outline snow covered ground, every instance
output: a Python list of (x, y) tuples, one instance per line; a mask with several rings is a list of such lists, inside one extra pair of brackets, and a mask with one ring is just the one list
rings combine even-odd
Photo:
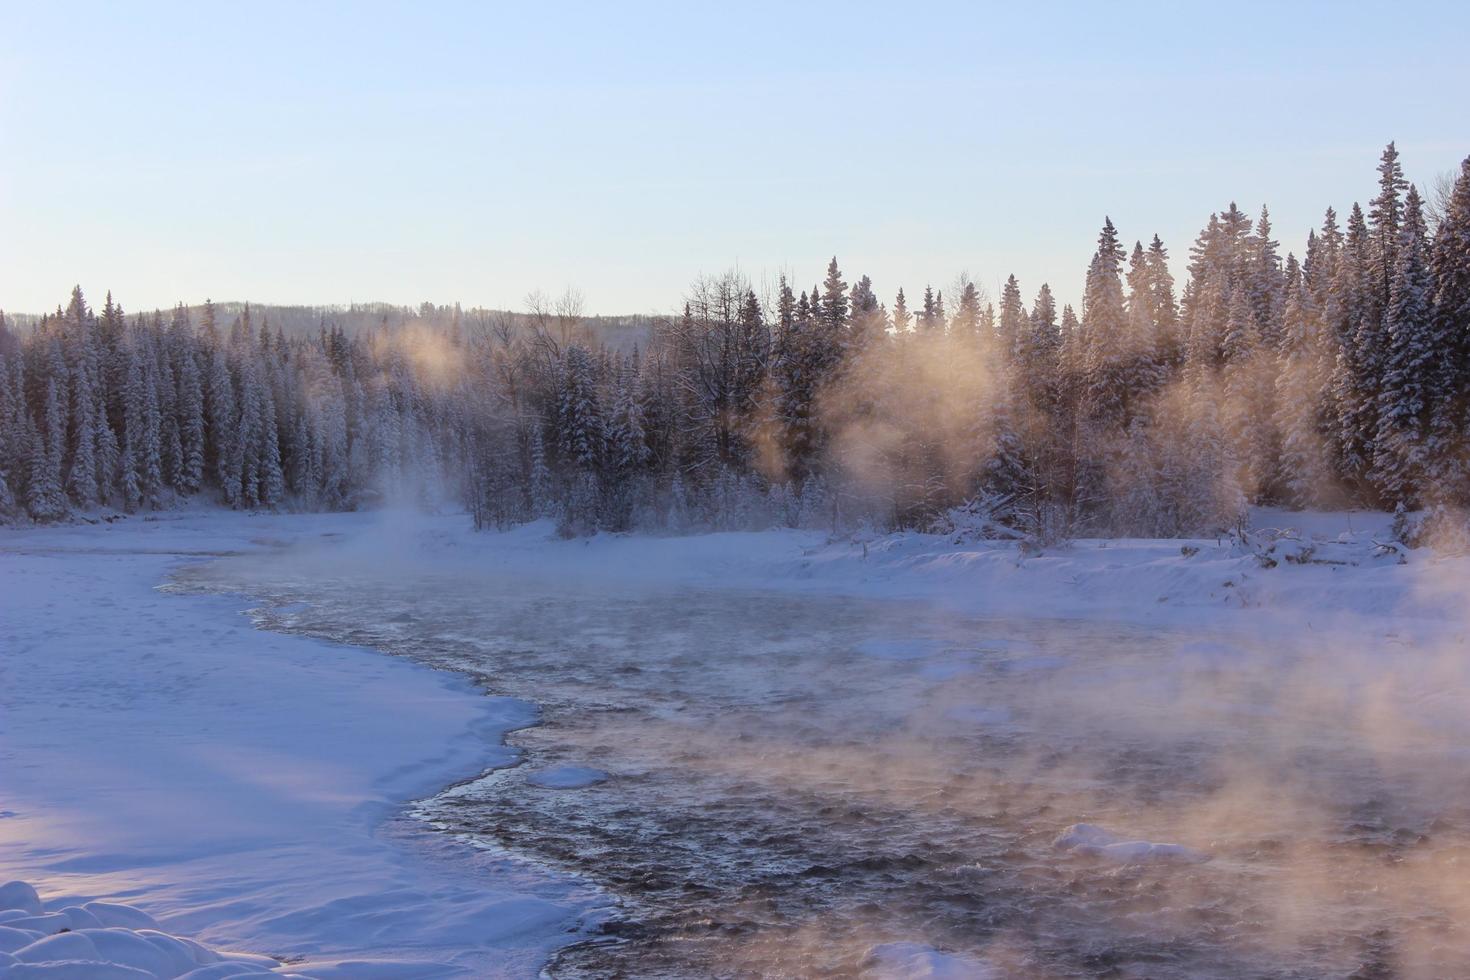
[[(298, 516), (197, 511), (106, 524), (0, 531), (0, 878), (29, 880), (56, 910), (98, 900), (136, 904), (169, 931), (223, 949), (288, 958), (291, 973), (315, 976), (533, 975), (547, 954), (596, 918), (603, 899), (576, 882), (493, 853), (472, 852), (399, 816), (402, 804), (513, 758), (499, 736), (533, 718), (525, 702), (482, 697), (467, 681), (364, 650), (252, 630), (241, 601), (161, 593), (155, 588), (178, 563), (220, 552), (291, 546), (292, 560), (328, 576), (339, 562), (392, 575), (460, 568), (593, 584), (719, 587), (930, 601), (975, 616), (1069, 618), (1200, 628), (1215, 637), (1181, 654), (1223, 670), (1238, 662), (1229, 631), (1318, 636), (1317, 648), (1342, 652), (1341, 677), (1301, 672), (1293, 683), (1356, 683), (1382, 696), (1383, 654), (1413, 650), (1426, 689), (1400, 692), (1429, 732), (1466, 689), (1463, 664), (1470, 560), (1389, 549), (1386, 515), (1256, 513), (1255, 527), (1292, 530), (1251, 540), (1082, 541), (1029, 556), (1011, 544), (909, 534), (842, 536), (786, 531), (673, 537), (607, 536), (563, 542), (545, 522), (501, 534), (471, 535), (464, 517), (392, 513)], [(896, 944), (873, 950), (873, 975), (966, 975), (963, 962), (924, 947)], [(1145, 848), (1194, 861), (1194, 854), (1084, 826), (1085, 834), (1060, 846), (1130, 863)], [(926, 652), (896, 637), (863, 652), (886, 661), (923, 657)], [(575, 788), (602, 778), (592, 769), (549, 773), (547, 785)], [(1400, 722), (1374, 703), (1375, 740)], [(1005, 721), (1006, 706), (986, 706), (986, 719)]]
[(531, 976), (549, 951), (569, 939), (600, 901), (587, 888), (503, 857), (473, 851), (398, 816), (401, 804), (512, 759), (500, 736), (534, 717), (526, 703), (484, 697), (466, 680), (376, 653), (254, 630), (236, 600), (163, 594), (154, 588), (184, 555), (261, 547), (261, 535), (322, 534), (345, 522), (338, 519), (195, 514), (106, 525), (0, 532), (0, 877), (28, 880), (55, 910), (100, 899), (139, 906), (170, 931), (221, 948), (288, 958), (293, 972), (315, 976)]
[[(1253, 537), (1244, 544), (1229, 537), (1202, 539), (1085, 539), (1026, 555), (1012, 542), (910, 533), (832, 535), (809, 531), (728, 532), (688, 536), (599, 535), (589, 539), (558, 540), (549, 521), (529, 524), (504, 533), (465, 534), (462, 516), (428, 517), (403, 513), (339, 516), (331, 556), (336, 561), (413, 563), (437, 571), (454, 568), (553, 576), (571, 583), (738, 588), (930, 601), (969, 615), (1100, 620), (1164, 626), (1195, 625), (1236, 629), (1274, 628), (1286, 622), (1316, 629), (1346, 625), (1400, 633), (1411, 626), (1437, 633), (1464, 625), (1470, 557), (1391, 548), (1391, 515), (1374, 512), (1293, 512), (1258, 508), (1252, 515)], [(279, 526), (282, 537), (298, 537), (286, 528), (321, 518), (261, 518), (261, 528)]]

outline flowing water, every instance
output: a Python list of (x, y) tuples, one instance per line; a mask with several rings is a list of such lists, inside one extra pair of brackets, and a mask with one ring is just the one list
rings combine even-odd
[[(255, 595), (261, 626), (368, 646), (474, 675), (488, 691), (539, 705), (540, 723), (511, 734), (523, 763), (483, 775), (417, 805), (435, 826), (584, 875), (618, 897), (617, 913), (598, 937), (564, 950), (547, 969), (553, 977), (862, 976), (875, 943), (914, 941), (994, 966), (1000, 975), (1047, 977), (1368, 977), (1470, 975), (1470, 816), (1459, 714), (1431, 692), (1389, 692), (1431, 719), (1409, 736), (1369, 737), (1351, 687), (1301, 667), (1283, 672), (1244, 668), (1269, 653), (1227, 638), (1081, 622), (965, 618), (924, 604), (734, 591), (618, 588), (486, 572), (358, 571), (267, 556), (230, 557), (180, 572), (179, 588)], [(1180, 843), (1208, 861), (1124, 862), (1054, 847), (1057, 835), (1078, 821), (1102, 826), (1126, 839)]]

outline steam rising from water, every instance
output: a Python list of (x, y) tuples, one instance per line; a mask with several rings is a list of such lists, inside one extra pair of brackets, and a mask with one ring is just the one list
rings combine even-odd
[[(556, 968), (562, 976), (860, 974), (875, 942), (919, 941), (998, 966), (1003, 976), (1450, 976), (1470, 974), (1470, 719), (1470, 674), (1463, 633), (1432, 630), (1406, 615), (1396, 636), (1367, 621), (1321, 625), (1254, 617), (1251, 632), (1151, 630), (1073, 622), (973, 620), (921, 605), (592, 584), (538, 577), (484, 560), (418, 565), (402, 560), (402, 536), (391, 564), (367, 542), (270, 559), (231, 559), (195, 572), (197, 587), (243, 589), (281, 603), (311, 600), (309, 609), (262, 614), (267, 625), (365, 643), (484, 676), (489, 689), (541, 702), (545, 723), (516, 736), (527, 763), (424, 805), (438, 823), (584, 872), (628, 897), (628, 943), (571, 951)], [(1069, 824), (1086, 821), (1134, 839), (1182, 844), (1212, 857), (1202, 865), (1120, 865), (1055, 850), (1051, 841)], [(613, 777), (579, 791), (537, 788), (530, 774), (556, 764), (588, 764)], [(1431, 580), (1429, 591), (1464, 586)]]

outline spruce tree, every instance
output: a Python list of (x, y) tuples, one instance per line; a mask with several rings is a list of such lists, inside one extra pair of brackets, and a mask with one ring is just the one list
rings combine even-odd
[(1373, 465), (1376, 482), (1383, 501), (1412, 508), (1417, 504), (1427, 469), (1426, 452), (1438, 352), (1434, 349), (1433, 290), (1428, 260), (1422, 201), (1416, 188), (1410, 185), (1405, 202), (1385, 318), (1388, 349), (1384, 361), (1383, 383), (1379, 394)]
[[(854, 351), (862, 351), (871, 347), (880, 340), (887, 328), (881, 306), (868, 276), (863, 275), (853, 287), (851, 293), (851, 321), (849, 331), (849, 348)], [(753, 293), (749, 300), (755, 301)]]
[(1156, 331), (1156, 345), (1159, 361), (1167, 377), (1173, 377), (1183, 364), (1183, 341), (1179, 334), (1179, 313), (1174, 280), (1168, 266), (1168, 253), (1159, 236), (1155, 234), (1149, 247), (1146, 258), (1148, 277), (1151, 319)]
[(1395, 144), (1390, 142), (1382, 154), (1378, 168), (1379, 180), (1379, 192), (1370, 203), (1371, 242), (1368, 253), (1368, 263), (1373, 307), (1382, 317), (1390, 300), (1390, 291), (1396, 267), (1396, 255), (1401, 236), (1401, 224), (1403, 217), (1402, 195), (1408, 186), (1403, 174)]
[(1298, 508), (1316, 504), (1329, 475), (1323, 451), (1324, 392), (1330, 382), (1330, 359), (1322, 337), (1311, 290), (1291, 254), (1287, 259), (1282, 335), (1274, 387), (1276, 409), (1272, 420), (1280, 439), (1280, 457), (1274, 480), (1285, 502)]
[[(1008, 360), (1018, 357), (1026, 343), (1027, 318), (1022, 301), (1020, 287), (1013, 273), (1008, 278), (1002, 290), (997, 332), (1001, 358)], [(978, 298), (974, 302), (978, 310)]]
[(901, 287), (897, 293), (892, 314), (893, 327), (896, 334), (902, 336), (910, 331), (913, 319), (906, 305), (904, 291)]
[(179, 432), (182, 456), (178, 489), (185, 495), (197, 494), (203, 486), (205, 459), (206, 425), (204, 396), (198, 364), (191, 344), (182, 339), (175, 347), (178, 368), (177, 372)]
[(1105, 428), (1123, 426), (1129, 420), (1129, 393), (1125, 388), (1129, 354), (1125, 307), (1120, 268), (1125, 255), (1110, 217), (1105, 221), (1086, 281), (1082, 327), (1083, 360), (1082, 368), (1086, 376), (1083, 403), (1088, 417)]
[(847, 284), (842, 280), (835, 255), (829, 264), (822, 291), (822, 309), (830, 336), (839, 338), (848, 326), (849, 308)]
[(1376, 428), (1376, 405), (1378, 381), (1378, 357), (1377, 328), (1364, 297), (1369, 243), (1368, 230), (1361, 209), (1355, 204), (1350, 215), (1324, 317), (1337, 341), (1337, 355), (1332, 384), (1335, 417), (1336, 466), (1343, 479), (1360, 490), (1365, 489), (1373, 454), (1372, 437)]
[(1470, 157), (1465, 158), (1436, 232), (1431, 255), (1431, 270), (1434, 293), (1433, 334), (1431, 343), (1438, 365), (1431, 400), (1431, 419), (1426, 451), (1430, 491), (1436, 500), (1470, 504), (1470, 445), (1466, 445), (1470, 427)]
[(73, 446), (67, 480), (67, 488), (73, 500), (83, 508), (89, 509), (96, 506), (100, 499), (96, 456), (97, 408), (94, 399), (96, 391), (95, 367), (84, 354), (79, 360), (76, 381), (73, 386), (72, 437)]
[(65, 419), (60, 400), (57, 381), (53, 378), (47, 382), (42, 427), (35, 430), (31, 442), (29, 483), (27, 495), (28, 510), (33, 519), (40, 521), (58, 520), (66, 516), (67, 506), (61, 483), (61, 470), (64, 440)]

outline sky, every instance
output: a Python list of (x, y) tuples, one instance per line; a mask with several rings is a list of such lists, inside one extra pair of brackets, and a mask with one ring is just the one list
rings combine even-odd
[(661, 312), (676, 309), (694, 278), (737, 268), (761, 287), (786, 271), (800, 288), (820, 279), (834, 253), (849, 281), (867, 273), (886, 303), (901, 285), (911, 298), (966, 273), (995, 297), (1011, 272), (1029, 300), (1046, 280), (1061, 300), (1075, 303), (1103, 216), (1111, 216), (1126, 242), (1161, 235), (1181, 277), (1189, 245), (1210, 214), (1234, 200), (1253, 214), (1267, 203), (1283, 250), (1298, 250), (1325, 208), (1371, 198), (1381, 148), (1395, 139), (1409, 179), (1426, 185), (1470, 155), (1470, 3), (1284, 4), (682, 3), (82, 3), (0, 0), (0, 310), (53, 310), (78, 282), (97, 305), (108, 289), (130, 312), (209, 298), (273, 303), (430, 302), (519, 309), (529, 291), (581, 290), (589, 313)]

